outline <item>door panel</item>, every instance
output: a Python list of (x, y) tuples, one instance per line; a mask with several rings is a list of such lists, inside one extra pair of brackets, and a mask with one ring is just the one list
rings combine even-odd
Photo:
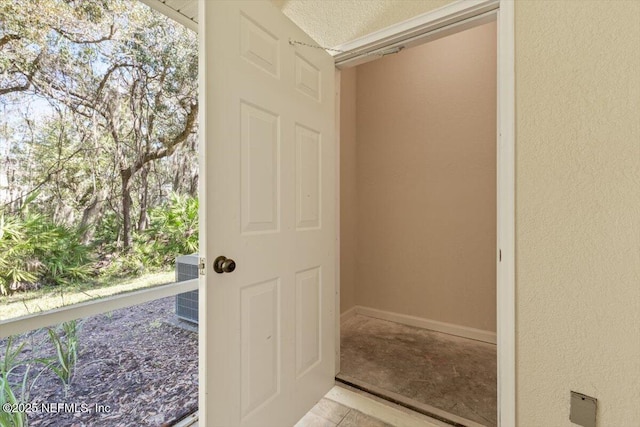
[(321, 187), (321, 153), (320, 132), (306, 128), (296, 123), (295, 132), (296, 166), (296, 226), (299, 231), (310, 229), (320, 229), (320, 216), (322, 208), (322, 200), (320, 191)]
[(282, 344), (279, 323), (279, 315), (280, 284), (278, 279), (244, 287), (241, 291), (241, 335), (242, 345), (240, 353), (242, 360), (241, 370), (242, 402), (242, 416), (244, 417), (271, 398), (277, 395), (280, 388), (279, 379), (281, 375), (279, 351)]
[[(335, 337), (335, 203), (334, 60), (323, 50), (289, 44), (289, 39), (314, 43), (270, 2), (217, 1), (200, 3), (201, 87), (202, 183), (203, 227), (201, 249), (209, 264), (201, 286), (201, 368), (200, 424), (208, 426), (288, 427), (296, 423), (333, 385)], [(216, 275), (210, 265), (219, 254), (236, 260), (236, 271)]]
[(279, 202), (280, 187), (279, 182), (280, 136), (280, 120), (277, 114), (253, 106), (241, 101), (241, 170), (242, 192), (241, 196), (242, 210), (242, 233), (261, 232), (274, 232), (278, 231), (280, 207)]
[(321, 280), (320, 267), (316, 267), (296, 274), (296, 377), (299, 378), (305, 375), (307, 371), (315, 366), (321, 359), (322, 342), (320, 333), (321, 329), (322, 291), (322, 284)]

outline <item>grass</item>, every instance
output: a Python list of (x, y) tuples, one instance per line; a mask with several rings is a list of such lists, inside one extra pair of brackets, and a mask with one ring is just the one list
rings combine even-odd
[(67, 287), (45, 288), (25, 293), (16, 293), (11, 296), (0, 296), (0, 321), (19, 317), (91, 300), (174, 282), (176, 274), (172, 271), (147, 274), (138, 278), (112, 279), (102, 279), (97, 282)]

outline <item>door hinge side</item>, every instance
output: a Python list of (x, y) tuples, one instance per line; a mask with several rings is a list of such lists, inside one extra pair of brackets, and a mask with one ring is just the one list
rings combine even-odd
[(206, 258), (202, 257), (200, 259), (199, 257), (199, 262), (198, 266), (199, 270), (199, 276), (204, 276), (206, 273)]

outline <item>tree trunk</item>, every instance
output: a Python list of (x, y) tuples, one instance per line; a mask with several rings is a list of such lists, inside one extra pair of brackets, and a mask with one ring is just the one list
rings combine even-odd
[(148, 177), (149, 169), (148, 165), (140, 170), (141, 185), (140, 206), (140, 211), (138, 223), (138, 231), (143, 231), (146, 229), (147, 225), (148, 195), (149, 191), (148, 186)]
[(131, 172), (128, 170), (121, 170), (122, 192), (122, 205), (123, 227), (123, 248), (126, 252), (130, 249), (131, 243), (131, 209), (132, 201), (130, 191), (130, 186)]
[(198, 182), (199, 176), (197, 170), (196, 171), (192, 176), (191, 176), (189, 188), (189, 195), (193, 197), (197, 197), (198, 195)]
[(174, 176), (172, 184), (172, 191), (175, 193), (179, 193), (181, 180), (182, 180), (183, 167), (182, 162), (180, 156), (176, 156), (177, 158), (172, 162), (172, 166), (174, 170)]
[(96, 228), (96, 226), (99, 222), (102, 216), (104, 206), (104, 202), (108, 195), (108, 190), (102, 189), (95, 196), (84, 210), (80, 224), (80, 228), (83, 230), (81, 240), (82, 244), (87, 245), (94, 239)]

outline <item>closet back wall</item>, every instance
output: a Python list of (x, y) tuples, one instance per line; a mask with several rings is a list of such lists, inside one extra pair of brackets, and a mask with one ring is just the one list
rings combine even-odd
[[(493, 22), (404, 51), (357, 67), (354, 78), (349, 74), (342, 81), (342, 90), (346, 97), (341, 104), (342, 206), (342, 272), (343, 312), (352, 304), (495, 332), (496, 328), (496, 45), (496, 26)], [(355, 130), (349, 127), (354, 105), (348, 105), (355, 84)], [(345, 266), (355, 262), (355, 268)]]

